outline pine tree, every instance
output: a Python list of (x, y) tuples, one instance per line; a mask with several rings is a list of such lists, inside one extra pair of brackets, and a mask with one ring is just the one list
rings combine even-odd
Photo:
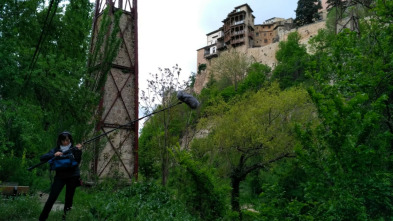
[(296, 14), (296, 17), (295, 22), (297, 26), (301, 26), (312, 23), (317, 20), (319, 20), (320, 16), (318, 12), (318, 10), (322, 8), (321, 3), (319, 0), (299, 0), (297, 9), (295, 10)]

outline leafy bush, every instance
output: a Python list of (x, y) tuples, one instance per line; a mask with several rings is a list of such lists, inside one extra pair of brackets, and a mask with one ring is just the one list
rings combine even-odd
[(38, 217), (41, 211), (41, 207), (39, 202), (36, 197), (28, 196), (22, 196), (7, 198), (0, 196), (0, 220), (14, 221), (27, 220), (36, 220), (31, 217)]
[(18, 185), (28, 186), (32, 184), (33, 183), (34, 175), (28, 171), (27, 170), (27, 166), (24, 160), (19, 158), (15, 157), (13, 155), (9, 157), (5, 157), (2, 161), (2, 167), (0, 167), (0, 181), (10, 182), (14, 182), (19, 184)]
[(72, 220), (137, 220), (135, 221), (147, 220), (152, 221), (157, 220), (183, 220), (199, 220), (188, 213), (186, 211), (185, 205), (180, 202), (173, 199), (164, 187), (151, 183), (133, 183), (131, 186), (116, 190), (113, 188), (103, 189), (99, 192), (93, 191), (88, 194), (84, 193), (76, 200), (74, 209), (67, 215), (67, 219)]
[(220, 188), (219, 182), (213, 178), (212, 171), (209, 167), (203, 166), (200, 162), (193, 160), (188, 152), (179, 150), (180, 148), (173, 152), (172, 152), (180, 166), (175, 168), (171, 185), (177, 190), (177, 194), (180, 200), (186, 204), (188, 211), (204, 220), (221, 220), (227, 213), (229, 208), (226, 208), (225, 192), (227, 192), (230, 188)]
[(268, 77), (268, 75), (271, 71), (271, 68), (266, 65), (258, 63), (253, 63), (250, 67), (248, 73), (246, 77), (239, 85), (239, 93), (243, 93), (248, 90), (257, 91), (263, 87), (265, 82)]

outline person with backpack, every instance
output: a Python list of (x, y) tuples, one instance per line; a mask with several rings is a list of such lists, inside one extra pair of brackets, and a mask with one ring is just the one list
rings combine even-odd
[[(64, 186), (66, 186), (65, 201), (64, 208), (63, 221), (65, 218), (67, 212), (71, 210), (76, 187), (81, 186), (80, 172), (79, 165), (81, 161), (82, 152), (81, 150), (83, 145), (79, 144), (74, 145), (73, 139), (71, 133), (66, 130), (58, 135), (56, 147), (52, 149), (47, 153), (41, 156), (40, 159), (42, 161), (49, 161), (51, 164), (51, 169), (56, 171), (56, 172), (49, 196), (41, 213), (39, 219), (41, 221), (43, 221), (47, 219), (51, 210), (53, 206)], [(65, 164), (66, 161), (72, 164)]]

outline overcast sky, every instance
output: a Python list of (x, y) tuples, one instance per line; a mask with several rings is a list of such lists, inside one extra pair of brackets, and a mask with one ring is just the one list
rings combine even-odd
[(222, 22), (232, 10), (236, 7), (247, 3), (251, 8), (255, 17), (255, 24), (261, 24), (266, 20), (274, 17), (291, 18), (295, 18), (295, 10), (297, 6), (297, 0), (252, 0), (248, 1), (242, 0), (138, 0), (139, 56), (139, 89), (143, 91), (146, 87), (146, 78), (149, 77), (149, 73), (158, 73), (158, 67), (169, 68), (177, 63), (182, 69), (181, 75), (185, 80), (190, 76), (191, 72), (196, 72), (197, 66), (196, 56), (197, 54), (196, 50), (206, 46), (206, 34), (216, 30), (222, 26)]

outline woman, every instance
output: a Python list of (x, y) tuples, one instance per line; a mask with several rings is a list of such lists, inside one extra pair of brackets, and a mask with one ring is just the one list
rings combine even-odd
[(66, 153), (71, 153), (74, 157), (78, 164), (79, 165), (74, 167), (61, 170), (57, 170), (54, 179), (48, 199), (39, 218), (40, 221), (46, 220), (53, 206), (64, 186), (66, 186), (65, 202), (63, 219), (64, 219), (67, 211), (71, 210), (75, 191), (76, 187), (81, 185), (80, 179), (80, 175), (79, 164), (81, 160), (82, 151), (81, 150), (83, 145), (79, 144), (73, 146), (73, 141), (71, 133), (66, 131), (59, 134), (57, 141), (57, 146), (44, 155), (39, 159), (42, 161), (47, 161), (55, 157), (61, 156)]

